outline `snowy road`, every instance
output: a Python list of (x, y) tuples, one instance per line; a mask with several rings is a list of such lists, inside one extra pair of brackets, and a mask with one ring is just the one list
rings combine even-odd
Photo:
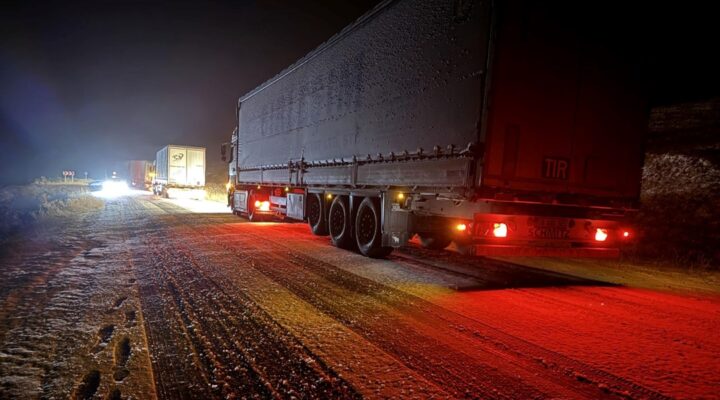
[(718, 398), (720, 391), (720, 298), (710, 295), (682, 295), (612, 285), (575, 276), (480, 259), (467, 259), (450, 252), (431, 252), (413, 246), (394, 253), (388, 260), (372, 260), (330, 246), (327, 239), (312, 236), (304, 224), (251, 223), (230, 214), (192, 212), (170, 201), (141, 196), (107, 200), (104, 211), (27, 232), (27, 240), (0, 255), (0, 398), (291, 398), (481, 398), (486, 399), (603, 398)]

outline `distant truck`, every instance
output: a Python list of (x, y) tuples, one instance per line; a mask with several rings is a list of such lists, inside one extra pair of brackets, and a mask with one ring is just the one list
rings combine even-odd
[(575, 2), (398, 0), (383, 2), (300, 60), (238, 100), (236, 131), (222, 149), (223, 159), (229, 162), (229, 204), (233, 212), (255, 221), (273, 215), (307, 222), (315, 235), (327, 235), (337, 247), (358, 249), (365, 256), (382, 257), (417, 235), (423, 247), (441, 249), (454, 241), (461, 253), (489, 255), (542, 255), (614, 258), (634, 234), (627, 219), (637, 210), (648, 113), (643, 90), (634, 77), (623, 41), (602, 13), (582, 13)]
[(155, 174), (152, 185), (154, 194), (166, 197), (180, 197), (205, 198), (205, 175), (206, 169), (205, 148), (201, 147), (178, 145), (169, 145), (157, 151), (155, 163)]
[(130, 187), (141, 190), (147, 190), (151, 187), (155, 173), (154, 172), (154, 164), (152, 161), (140, 160), (130, 160), (128, 163), (128, 169), (130, 182)]

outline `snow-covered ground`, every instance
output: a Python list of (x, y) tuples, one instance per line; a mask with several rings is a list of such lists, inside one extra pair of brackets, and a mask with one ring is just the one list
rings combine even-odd
[(543, 265), (463, 257), (451, 251), (429, 251), (411, 245), (380, 261), (331, 247), (327, 238), (311, 236), (305, 224), (269, 223), (253, 224), (228, 213), (223, 204), (160, 199), (145, 193), (104, 199), (104, 208), (44, 219), (42, 226), (18, 232), (0, 254), (0, 398), (240, 398), (244, 397), (361, 398), (666, 398), (718, 398), (720, 353), (720, 295), (713, 282), (679, 270), (669, 281), (696, 280), (685, 286), (642, 285), (652, 275), (650, 269), (567, 260)]
[(216, 201), (208, 200), (184, 199), (166, 199), (165, 201), (172, 203), (190, 212), (195, 213), (231, 214), (231, 212), (228, 206), (224, 203)]

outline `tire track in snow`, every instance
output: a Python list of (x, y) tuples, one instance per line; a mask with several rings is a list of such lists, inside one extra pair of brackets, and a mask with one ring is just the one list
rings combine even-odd
[[(459, 397), (476, 396), (487, 398), (531, 398), (544, 397), (542, 393), (512, 377), (498, 372), (492, 372), (496, 369), (488, 363), (480, 365), (476, 360), (465, 357), (464, 362), (459, 363), (443, 354), (438, 354), (437, 347), (443, 347), (443, 343), (433, 343), (434, 338), (430, 336), (420, 336), (411, 341), (397, 342), (397, 335), (383, 337), (382, 331), (387, 330), (385, 325), (381, 324), (373, 328), (369, 338), (366, 330), (358, 332), (376, 345), (378, 340), (386, 340), (381, 347), (415, 369), (426, 372), (426, 377), (436, 382)], [(307, 292), (298, 291), (298, 287), (310, 287), (312, 291), (319, 293), (334, 293), (336, 288), (318, 286), (317, 281), (303, 281), (303, 273), (299, 276), (293, 275), (286, 280), (280, 279), (271, 273), (288, 260), (274, 255), (284, 253), (276, 247), (269, 250), (262, 248), (269, 245), (261, 237), (257, 237), (237, 247), (250, 249), (251, 254), (261, 249), (261, 254), (252, 261), (257, 269), (261, 259), (269, 259), (267, 268), (261, 270), (304, 299), (343, 323), (351, 329), (357, 331), (363, 320), (372, 321), (372, 316), (358, 314), (354, 307), (337, 312), (330, 307), (324, 306), (308, 296)], [(490, 384), (485, 385), (474, 383), (482, 375)], [(377, 313), (379, 309), (369, 313), (375, 316), (380, 315), (387, 317), (387, 313)], [(412, 327), (402, 331), (404, 336), (413, 333)], [(425, 357), (426, 352), (434, 353), (436, 357), (432, 359)], [(204, 236), (214, 227), (203, 227)], [(343, 287), (345, 293), (353, 293), (353, 288)], [(430, 346), (418, 352), (418, 347), (424, 346), (431, 342)], [(455, 352), (453, 357), (463, 359), (462, 354)], [(298, 283), (296, 287), (290, 282), (296, 278)], [(441, 350), (452, 352), (448, 347)], [(399, 344), (406, 345), (398, 350)], [(472, 370), (473, 364), (478, 370)], [(340, 298), (343, 293), (336, 293)], [(597, 393), (593, 393), (591, 397), (595, 397)], [(584, 384), (582, 390), (587, 390)], [(226, 250), (233, 251), (233, 247)], [(556, 386), (556, 390), (563, 390)], [(502, 390), (508, 392), (503, 395)]]
[[(478, 338), (455, 343), (458, 347), (447, 345), (452, 332), (444, 328), (445, 323), (436, 319), (419, 325), (414, 315), (423, 301), (417, 298), (412, 301), (408, 309), (397, 309), (398, 298), (405, 296), (386, 286), (367, 281), (341, 270), (334, 269), (329, 275), (317, 274), (318, 261), (298, 258), (296, 254), (288, 254), (288, 250), (267, 244), (255, 246), (265, 250), (252, 256), (254, 267), (307, 301), (394, 356), (410, 368), (417, 371), (457, 397), (488, 398), (543, 398), (563, 392), (561, 396), (595, 398), (600, 392), (584, 386), (569, 390), (560, 385), (550, 385), (522, 372), (522, 368), (508, 365), (495, 355), (487, 352), (470, 353), (457, 348), (465, 344), (472, 346)], [(235, 246), (228, 244), (227, 248), (240, 257), (248, 257), (244, 252), (232, 249), (248, 248), (250, 242), (262, 241), (259, 236)], [(516, 374), (523, 374), (522, 379)]]
[[(148, 287), (164, 283), (175, 305), (173, 313), (182, 315), (181, 323), (192, 338), (194, 351), (202, 353), (204, 375), (211, 388), (209, 394), (214, 396), (253, 395), (279, 397), (293, 396), (308, 397), (335, 397), (350, 398), (358, 397), (350, 385), (320, 363), (312, 361), (315, 357), (297, 341), (286, 333), (268, 316), (247, 298), (229, 297), (221, 288), (198, 272), (200, 268), (189, 252), (171, 243), (168, 238), (173, 237), (160, 229), (150, 240), (147, 247), (151, 253), (148, 261), (157, 260), (150, 269), (159, 276)], [(166, 381), (162, 386), (176, 386)], [(162, 371), (165, 367), (159, 364), (157, 369)], [(166, 376), (160, 380), (173, 379)], [(244, 366), (229, 370), (233, 366)]]
[[(203, 242), (203, 246), (194, 246), (193, 257), (203, 260), (195, 265), (206, 275), (234, 296), (251, 296), (254, 302), (267, 311), (277, 323), (301, 341), (310, 354), (314, 354), (316, 362), (326, 365), (347, 377), (365, 394), (381, 398), (407, 397), (412, 398), (450, 398), (449, 394), (417, 374), (383, 351), (354, 333), (346, 327), (295, 296), (257, 271), (243, 264), (238, 264), (238, 260), (227, 256), (225, 249), (215, 246), (206, 246)], [(202, 218), (202, 222), (196, 218), (191, 220), (183, 220), (184, 225), (206, 225), (209, 218)], [(181, 235), (189, 238), (199, 232), (206, 236), (205, 226)], [(200, 244), (196, 239), (188, 241), (188, 245)], [(187, 228), (183, 226), (182, 230), (187, 232)]]
[[(300, 268), (309, 269), (328, 280), (349, 291), (357, 291), (359, 287), (365, 287), (364, 294), (379, 294), (378, 299), (399, 308), (409, 315), (417, 314), (418, 307), (430, 314), (443, 325), (449, 326), (463, 335), (478, 338), (493, 345), (517, 360), (525, 360), (529, 365), (534, 364), (541, 370), (549, 370), (559, 377), (564, 377), (565, 385), (574, 386), (581, 392), (589, 391), (589, 397), (607, 396), (614, 397), (651, 398), (666, 398), (663, 395), (619, 377), (568, 358), (562, 355), (539, 347), (514, 336), (506, 334), (482, 323), (441, 308), (414, 296), (352, 274), (326, 263), (299, 254), (285, 244), (279, 243), (271, 237), (262, 237), (245, 229), (244, 234), (255, 237), (232, 248), (249, 248), (254, 243), (267, 247), (267, 252), (262, 255), (288, 254), (301, 260), (297, 263)], [(309, 298), (332, 288), (314, 287), (312, 293), (305, 289), (299, 284), (282, 276), (272, 265), (262, 271), (281, 281), (285, 286), (294, 287), (301, 297)], [(335, 312), (336, 318), (345, 319), (342, 313)], [(283, 262), (282, 258), (275, 261), (275, 266)], [(273, 242), (273, 246), (267, 246), (268, 239)], [(333, 300), (324, 300), (327, 304)], [(301, 275), (295, 278), (303, 279)]]

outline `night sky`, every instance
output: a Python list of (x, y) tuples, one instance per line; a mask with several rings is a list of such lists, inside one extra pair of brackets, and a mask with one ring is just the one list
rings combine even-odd
[[(324, 41), (378, 2), (373, 0), (314, 1), (271, 0), (263, 1), (204, 2), (44, 2), (22, 1), (1, 4), (0, 21), (0, 183), (22, 182), (42, 175), (56, 178), (62, 169), (73, 169), (100, 178), (124, 159), (153, 159), (156, 150), (169, 143), (207, 146), (211, 170), (223, 170), (218, 156), (220, 143), (227, 141), (233, 128), (236, 99), (268, 79)], [(633, 35), (640, 45), (653, 105), (720, 96), (716, 77), (720, 66), (714, 54), (717, 50), (717, 24), (709, 6), (684, 2), (663, 8), (639, 6), (634, 10), (618, 9), (628, 22), (637, 20)]]
[(372, 0), (314, 2), (306, 5), (290, 0), (279, 1), (190, 3), (103, 2), (89, 3), (67, 2), (20, 2), (4, 6), (0, 18), (0, 147), (2, 151), (0, 183), (27, 180), (41, 175), (56, 176), (64, 168), (101, 178), (120, 161), (130, 159), (154, 159), (156, 150), (170, 143), (206, 146), (207, 158), (214, 170), (222, 167), (219, 158), (219, 144), (228, 140), (234, 126), (235, 107), (238, 97), (268, 79), (318, 45), (373, 6)]

